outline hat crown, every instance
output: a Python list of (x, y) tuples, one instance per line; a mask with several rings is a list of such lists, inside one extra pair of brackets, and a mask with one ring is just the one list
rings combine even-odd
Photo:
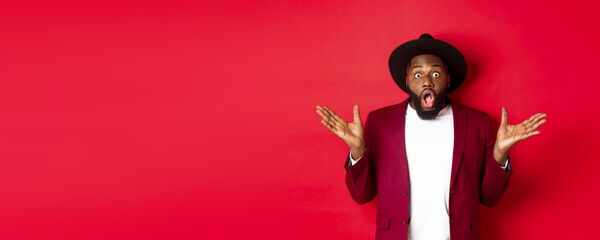
[(419, 39), (434, 39), (430, 34), (426, 33), (423, 33), (425, 34), (420, 35)]

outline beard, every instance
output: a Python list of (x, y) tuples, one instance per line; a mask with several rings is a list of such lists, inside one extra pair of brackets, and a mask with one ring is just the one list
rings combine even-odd
[(434, 98), (433, 109), (427, 110), (423, 110), (422, 102), (423, 96), (419, 96), (411, 90), (408, 91), (412, 102), (418, 116), (423, 120), (432, 120), (436, 118), (438, 114), (445, 106), (445, 101), (448, 88), (447, 87), (438, 93), (434, 94)]

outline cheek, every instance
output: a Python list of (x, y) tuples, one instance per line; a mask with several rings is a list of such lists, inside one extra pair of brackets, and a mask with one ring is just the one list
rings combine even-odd
[(406, 86), (410, 89), (412, 89), (413, 88), (415, 84), (415, 80), (413, 79), (406, 79)]
[(441, 79), (436, 79), (435, 84), (436, 87), (440, 87), (443, 88), (447, 86), (447, 81), (443, 79), (439, 78)]
[(440, 86), (444, 87), (448, 87), (450, 84), (450, 82), (448, 78), (447, 77), (445, 78), (441, 78), (438, 82), (437, 84)]
[(416, 80), (413, 80), (409, 83), (408, 88), (414, 91), (416, 91), (420, 89), (420, 81)]

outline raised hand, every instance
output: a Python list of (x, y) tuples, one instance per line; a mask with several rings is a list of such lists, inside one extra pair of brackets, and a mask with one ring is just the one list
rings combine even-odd
[(359, 109), (356, 103), (353, 108), (354, 121), (352, 123), (348, 123), (336, 114), (332, 110), (325, 106), (316, 106), (317, 110), (316, 111), (322, 118), (321, 123), (331, 132), (342, 139), (351, 149), (352, 154), (354, 159), (361, 157), (365, 150), (364, 135), (362, 123), (360, 116)]
[(497, 133), (497, 138), (494, 149), (494, 156), (496, 160), (500, 163), (506, 159), (507, 154), (508, 150), (514, 146), (518, 142), (529, 138), (540, 133), (541, 132), (536, 129), (547, 121), (545, 118), (548, 115), (544, 113), (538, 113), (532, 116), (523, 122), (516, 125), (511, 125), (508, 123), (507, 110), (504, 106), (502, 109), (502, 115), (501, 119), (500, 126)]

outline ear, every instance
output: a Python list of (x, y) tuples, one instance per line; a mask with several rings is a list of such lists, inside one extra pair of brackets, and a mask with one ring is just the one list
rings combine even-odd
[(447, 86), (445, 87), (449, 88), (451, 81), (450, 75), (448, 75), (447, 82)]

